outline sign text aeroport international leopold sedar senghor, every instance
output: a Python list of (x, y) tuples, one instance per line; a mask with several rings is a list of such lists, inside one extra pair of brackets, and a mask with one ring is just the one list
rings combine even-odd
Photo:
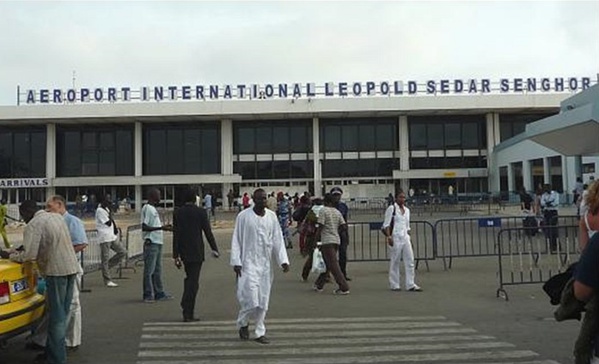
[(158, 86), (134, 88), (130, 87), (52, 89), (26, 90), (22, 96), (19, 88), (17, 103), (21, 104), (22, 99), (28, 104), (52, 104), (102, 102), (130, 102), (198, 100), (229, 100), (306, 98), (395, 96), (410, 95), (448, 95), (506, 93), (576, 92), (586, 89), (599, 81), (599, 74), (596, 79), (589, 77), (518, 78), (504, 78), (493, 80), (488, 78), (463, 80), (457, 79), (429, 80), (423, 83), (415, 81), (349, 82), (327, 83), (322, 84), (306, 83), (253, 84)]

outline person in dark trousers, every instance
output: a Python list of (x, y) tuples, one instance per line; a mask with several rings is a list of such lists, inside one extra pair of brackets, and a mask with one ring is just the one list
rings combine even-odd
[(195, 193), (190, 190), (185, 193), (184, 205), (176, 210), (173, 216), (173, 257), (177, 268), (184, 266), (186, 277), (184, 281), (184, 291), (181, 301), (181, 305), (183, 312), (183, 322), (189, 322), (200, 321), (194, 315), (196, 299), (199, 287), (199, 281), (200, 273), (205, 256), (204, 251), (204, 244), (202, 232), (205, 234), (212, 251), (212, 256), (216, 258), (220, 256), (210, 224), (206, 210), (198, 207), (195, 203)]
[(559, 197), (558, 193), (552, 190), (550, 183), (543, 186), (543, 193), (541, 197), (540, 204), (542, 211), (546, 238), (549, 240), (550, 250), (553, 254), (558, 250), (558, 215)]
[[(351, 281), (347, 274), (347, 251), (349, 243), (349, 236), (348, 231), (349, 230), (345, 229), (339, 232), (341, 241), (339, 248), (339, 265), (344, 276), (346, 281)], [(340, 201), (343, 192), (340, 187), (333, 187), (330, 192), (332, 196), (333, 200), (333, 205), (342, 215), (346, 224), (348, 221), (348, 207), (345, 203)]]

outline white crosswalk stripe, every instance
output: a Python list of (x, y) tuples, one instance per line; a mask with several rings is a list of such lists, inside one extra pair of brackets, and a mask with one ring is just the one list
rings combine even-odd
[(415, 317), (385, 317), (281, 319), (267, 319), (267, 335), (271, 340), (271, 344), (263, 345), (250, 341), (239, 341), (234, 321), (210, 321), (194, 323), (156, 322), (144, 324), (142, 332), (137, 364), (259, 364), (302, 364), (419, 363), (509, 364), (560, 364), (555, 361), (540, 359), (538, 353), (520, 348), (510, 343), (500, 341), (491, 336), (479, 334), (474, 330), (440, 316), (419, 316)]

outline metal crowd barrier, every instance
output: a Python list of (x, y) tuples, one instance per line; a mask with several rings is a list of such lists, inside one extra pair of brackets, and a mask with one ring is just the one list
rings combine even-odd
[[(437, 220), (434, 225), (437, 250), (436, 258), (443, 258), (444, 269), (451, 269), (454, 258), (494, 256), (498, 254), (496, 242), (496, 237), (500, 230), (508, 228), (518, 228), (523, 227), (523, 222), (524, 216), (510, 216), (506, 217), (489, 216), (485, 217), (455, 218)], [(557, 225), (569, 225), (578, 224), (578, 220), (576, 216), (559, 216)], [(543, 231), (539, 220), (538, 233), (542, 235)]]
[(496, 297), (503, 297), (507, 302), (509, 298), (505, 287), (509, 286), (529, 284), (540, 284), (545, 282), (552, 276), (566, 270), (570, 264), (578, 260), (580, 254), (578, 240), (579, 225), (560, 225), (551, 227), (555, 233), (557, 243), (554, 251), (552, 251), (549, 234), (538, 233), (532, 236), (533, 231), (529, 228), (515, 228), (501, 229), (497, 235), (498, 257), (498, 271), (499, 287), (496, 293)]
[[(128, 256), (124, 267), (135, 271), (135, 265), (142, 261), (143, 261), (143, 249), (144, 247), (142, 235), (141, 224), (136, 225), (132, 225), (127, 228), (126, 235), (126, 241), (125, 246), (128, 252)], [(134, 266), (130, 266), (131, 263)]]
[[(85, 275), (96, 271), (101, 270), (101, 249), (99, 240), (97, 230), (86, 230), (86, 234), (88, 241), (88, 245), (80, 254), (81, 263), (84, 273), (81, 282), (81, 292), (91, 292), (91, 290), (85, 288)], [(122, 242), (122, 231), (119, 227), (118, 239)], [(115, 253), (111, 249), (109, 257), (110, 259)], [(123, 278), (121, 273), (119, 278)], [(117, 269), (121, 270), (122, 266)]]
[[(389, 260), (388, 250), (384, 235), (381, 232), (382, 222), (351, 222), (348, 226), (349, 232), (348, 261), (358, 262), (373, 261), (380, 261)], [(419, 261), (424, 261), (428, 271), (429, 269), (428, 260), (435, 260), (436, 250), (434, 227), (431, 223), (424, 221), (411, 221), (411, 229), (410, 234), (414, 252), (414, 258), (418, 267)]]

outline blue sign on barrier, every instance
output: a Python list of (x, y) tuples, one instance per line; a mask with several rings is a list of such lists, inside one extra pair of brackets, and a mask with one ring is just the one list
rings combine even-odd
[(497, 227), (501, 227), (501, 218), (482, 218), (478, 219), (478, 224), (479, 228), (486, 228), (491, 227), (489, 228)]
[(370, 230), (380, 230), (382, 228), (383, 224), (383, 222), (372, 222), (370, 223), (369, 224)]

